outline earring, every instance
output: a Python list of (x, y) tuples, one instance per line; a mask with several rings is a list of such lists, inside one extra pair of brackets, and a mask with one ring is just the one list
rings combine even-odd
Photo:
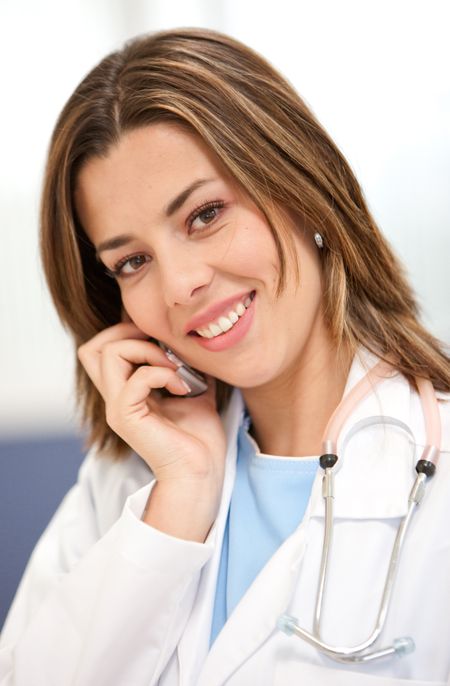
[(324, 245), (324, 241), (322, 236), (319, 232), (315, 232), (314, 235), (314, 239), (316, 244), (319, 249), (323, 249)]

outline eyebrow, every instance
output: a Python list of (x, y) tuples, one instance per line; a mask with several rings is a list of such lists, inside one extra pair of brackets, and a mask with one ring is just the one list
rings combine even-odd
[(167, 206), (165, 212), (166, 217), (170, 217), (178, 210), (179, 210), (187, 199), (194, 191), (208, 183), (216, 180), (212, 178), (207, 179), (203, 178), (195, 181), (191, 184), (172, 200)]
[[(199, 188), (215, 180), (214, 178), (203, 178), (195, 181), (182, 191), (173, 199), (169, 203), (165, 208), (164, 213), (167, 218), (171, 217), (177, 210), (179, 210), (193, 192)], [(122, 234), (107, 240), (99, 244), (96, 250), (96, 255), (99, 256), (102, 252), (116, 249), (122, 247), (133, 240), (134, 237), (130, 234)]]

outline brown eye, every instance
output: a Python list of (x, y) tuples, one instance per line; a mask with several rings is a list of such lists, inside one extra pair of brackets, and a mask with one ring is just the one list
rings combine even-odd
[(204, 205), (196, 210), (191, 216), (189, 220), (189, 228), (193, 233), (200, 232), (215, 220), (224, 206), (224, 202), (218, 201)]
[[(146, 263), (146, 257), (143, 255), (138, 255), (132, 257), (128, 259), (126, 264), (123, 266), (122, 271), (126, 272), (126, 271), (130, 272), (131, 271), (137, 271), (142, 265)], [(128, 271), (127, 269), (128, 266)]]
[(115, 266), (113, 271), (108, 273), (116, 278), (123, 276), (128, 276), (132, 275), (137, 272), (147, 263), (151, 261), (150, 256), (143, 254), (137, 254), (124, 258), (118, 262)]
[(198, 216), (198, 218), (200, 218), (202, 222), (207, 223), (213, 219), (217, 216), (217, 208), (211, 208), (201, 212)]

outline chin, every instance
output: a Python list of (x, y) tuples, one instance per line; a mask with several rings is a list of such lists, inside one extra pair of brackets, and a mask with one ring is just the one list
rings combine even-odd
[(276, 375), (275, 371), (272, 369), (272, 373), (266, 368), (263, 370), (249, 370), (248, 367), (245, 371), (237, 370), (235, 372), (223, 374), (215, 374), (214, 376), (218, 379), (230, 385), (243, 389), (249, 389), (261, 386), (273, 380)]

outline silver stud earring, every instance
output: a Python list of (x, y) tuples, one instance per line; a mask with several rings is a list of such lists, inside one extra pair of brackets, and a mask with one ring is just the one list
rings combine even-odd
[(322, 236), (319, 232), (315, 232), (314, 235), (314, 239), (316, 244), (319, 249), (323, 249), (324, 245), (323, 237)]

